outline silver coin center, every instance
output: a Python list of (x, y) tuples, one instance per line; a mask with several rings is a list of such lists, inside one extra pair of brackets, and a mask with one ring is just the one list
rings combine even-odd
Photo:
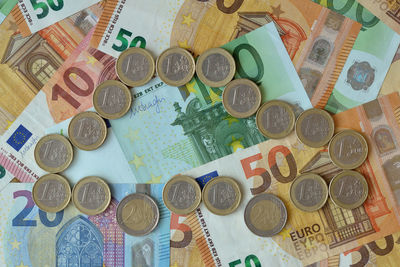
[(337, 159), (346, 164), (350, 165), (355, 163), (358, 162), (363, 155), (364, 150), (362, 144), (359, 139), (355, 137), (350, 135), (345, 135), (347, 136), (343, 136), (335, 143), (334, 148), (334, 154), (337, 158)]
[(345, 204), (353, 204), (359, 201), (363, 196), (364, 192), (364, 188), (360, 180), (355, 177), (351, 175), (347, 175), (347, 176), (340, 177), (340, 180), (335, 183), (332, 189), (334, 191), (332, 191), (334, 195), (339, 201)]
[(102, 88), (97, 97), (97, 102), (102, 111), (108, 114), (115, 114), (121, 112), (124, 108), (127, 102), (125, 93), (124, 92), (120, 87), (116, 86), (109, 86)]
[(106, 193), (103, 187), (99, 184), (95, 182), (90, 182), (80, 187), (77, 193), (77, 199), (82, 206), (87, 209), (94, 210), (99, 209), (103, 204), (106, 200)]
[(290, 115), (286, 108), (277, 105), (273, 105), (265, 110), (262, 115), (261, 122), (263, 127), (269, 132), (273, 134), (278, 134), (285, 131), (289, 126), (290, 122)]
[(230, 72), (230, 64), (227, 58), (221, 54), (215, 53), (207, 56), (203, 62), (201, 67), (204, 75), (207, 79), (214, 82), (218, 82), (223, 80), (227, 78)]
[(39, 151), (39, 157), (42, 162), (47, 166), (53, 168), (57, 168), (63, 165), (67, 161), (68, 157), (68, 153), (67, 148), (63, 142), (59, 140), (53, 139), (54, 140), (49, 140), (43, 143), (40, 148)]
[(215, 208), (220, 209), (222, 210), (231, 208), (234, 204), (237, 196), (235, 191), (232, 185), (228, 183), (224, 182), (220, 182), (211, 186), (207, 196), (209, 201)]
[(228, 103), (236, 112), (245, 113), (253, 109), (257, 102), (257, 95), (251, 87), (245, 84), (239, 84), (235, 86), (228, 92)]
[(146, 78), (150, 70), (150, 63), (147, 58), (147, 57), (143, 55), (138, 53), (134, 53), (127, 56), (126, 56), (122, 62), (122, 71), (130, 80), (135, 81), (140, 81)]
[(99, 121), (98, 121), (94, 118), (89, 117), (85, 117), (85, 118), (78, 119), (78, 120), (74, 126), (73, 131), (72, 131), (75, 138), (79, 143), (88, 146), (97, 143), (102, 135), (102, 129)]
[(327, 138), (331, 130), (330, 127), (328, 120), (323, 115), (313, 113), (315, 114), (310, 114), (305, 117), (302, 122), (300, 128), (303, 135), (307, 140), (314, 142), (320, 142)]
[(48, 180), (39, 184), (36, 191), (37, 199), (38, 200), (44, 205), (48, 207), (57, 207), (61, 205), (65, 200), (67, 194), (66, 192), (66, 188), (64, 184), (56, 180)]
[(195, 203), (196, 199), (196, 194), (195, 187), (191, 184), (184, 181), (179, 181), (173, 184), (172, 184), (167, 194), (168, 199), (173, 206), (179, 209), (186, 209), (190, 207)]
[(294, 194), (296, 199), (298, 200), (298, 202), (307, 207), (311, 207), (319, 204), (322, 200), (324, 198), (323, 189), (322, 185), (317, 181), (313, 179), (305, 179), (301, 181), (300, 181), (295, 188)]
[(173, 81), (178, 81), (182, 80), (188, 75), (192, 68), (189, 61), (187, 57), (181, 54), (177, 53), (171, 53), (164, 58), (161, 64), (163, 73), (165, 74), (167, 78)]

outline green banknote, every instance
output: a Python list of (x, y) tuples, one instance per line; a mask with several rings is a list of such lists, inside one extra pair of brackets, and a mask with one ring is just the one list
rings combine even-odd
[(17, 4), (18, 0), (0, 0), (0, 23), (4, 22), (3, 21), (11, 11), (14, 7)]
[[(233, 118), (226, 113), (221, 101), (222, 88), (209, 88), (195, 78), (186, 85), (179, 88), (166, 85), (159, 78), (155, 78), (149, 83), (142, 87), (133, 88), (132, 93), (134, 100), (130, 112), (121, 119), (109, 121), (128, 162), (138, 182), (155, 182), (166, 181), (173, 175), (230, 154), (234, 152), (259, 143), (266, 140), (257, 129), (254, 116), (246, 119)], [(233, 54), (236, 60), (237, 68), (236, 78), (252, 78), (261, 88), (263, 101), (274, 99), (281, 99), (292, 103), (297, 111), (311, 108), (311, 104), (285, 48), (274, 25), (270, 23), (237, 39), (223, 46), (227, 50)]]
[(312, 1), (320, 4), (361, 23), (363, 26), (355, 42), (352, 50), (349, 55), (325, 108), (332, 113), (337, 113), (373, 100), (378, 96), (381, 87), (400, 43), (400, 36), (366, 9), (354, 0), (314, 0)]

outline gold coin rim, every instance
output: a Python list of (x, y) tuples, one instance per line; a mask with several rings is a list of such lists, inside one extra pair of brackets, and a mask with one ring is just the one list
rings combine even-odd
[[(365, 177), (360, 173), (356, 171), (352, 170), (345, 170), (333, 177), (329, 184), (329, 195), (333, 203), (339, 207), (345, 209), (349, 209), (349, 210), (357, 208), (361, 206), (366, 200), (368, 196), (369, 192), (368, 182), (367, 182)], [(362, 198), (360, 200), (353, 204), (345, 204), (336, 198), (332, 192), (334, 184), (343, 176), (345, 176), (346, 175), (351, 175), (356, 177), (360, 180), (363, 185), (364, 190), (364, 194)]]
[[(97, 86), (93, 94), (93, 105), (97, 113), (102, 117), (108, 119), (118, 119), (124, 116), (129, 110), (131, 106), (132, 102), (132, 97), (131, 93), (129, 89), (126, 85), (119, 81), (115, 80), (108, 80), (101, 83), (101, 84)], [(127, 101), (123, 109), (119, 112), (111, 114), (103, 112), (104, 111), (100, 108), (97, 98), (98, 100), (98, 95), (101, 91), (103, 89), (109, 86), (116, 86), (120, 88), (124, 93), (126, 97)]]
[[(320, 175), (313, 173), (304, 173), (298, 176), (297, 176), (290, 186), (289, 192), (290, 198), (295, 207), (302, 211), (308, 212), (312, 212), (317, 211), (323, 207), (326, 203), (329, 195), (328, 188), (328, 186), (326, 182)], [(318, 204), (311, 207), (305, 206), (300, 203), (294, 195), (294, 189), (297, 184), (302, 181), (306, 179), (311, 179), (315, 178), (321, 184), (322, 184), (324, 195), (324, 197)]]
[[(70, 201), (71, 197), (71, 188), (69, 183), (67, 179), (63, 176), (59, 174), (51, 173), (40, 177), (34, 184), (32, 190), (32, 197), (35, 204), (38, 208), (46, 212), (55, 213), (65, 209), (68, 205)], [(62, 204), (57, 207), (49, 207), (41, 204), (40, 201), (37, 201), (37, 197), (35, 193), (39, 184), (45, 182), (45, 180), (54, 180), (54, 179), (65, 185), (67, 189), (67, 196), (65, 199)]]
[[(295, 124), (295, 115), (292, 105), (287, 102), (280, 100), (271, 100), (262, 104), (260, 108), (258, 110), (256, 114), (256, 124), (257, 128), (262, 135), (270, 139), (281, 139), (291, 134), (294, 128)], [(268, 108), (274, 105), (276, 105), (284, 107), (288, 112), (291, 120), (288, 128), (284, 131), (280, 133), (276, 134), (271, 133), (266, 130), (262, 125), (261, 118), (263, 112)]]
[[(111, 201), (111, 192), (109, 187), (107, 183), (101, 178), (97, 176), (88, 176), (79, 180), (74, 186), (72, 190), (72, 201), (77, 209), (81, 212), (87, 215), (96, 215), (101, 213), (105, 211), (108, 207)], [(106, 199), (107, 199), (100, 208), (92, 210), (93, 209), (88, 209), (82, 206), (79, 202), (77, 195), (78, 189), (89, 182), (93, 182), (101, 184), (102, 185), (104, 189), (106, 194)]]
[[(222, 48), (218, 47), (217, 48), (213, 48), (209, 49), (204, 52), (199, 56), (195, 67), (196, 69), (196, 73), (201, 82), (210, 87), (222, 87), (226, 85), (233, 79), (236, 72), (236, 64), (234, 59), (232, 55), (226, 50)], [(223, 80), (215, 82), (208, 79), (207, 79), (203, 73), (202, 69), (202, 65), (207, 56), (211, 54), (215, 54), (217, 53), (221, 54), (226, 57), (231, 67), (228, 76)]]
[[(150, 196), (146, 194), (142, 193), (131, 193), (122, 198), (117, 207), (116, 212), (116, 219), (117, 223), (122, 230), (127, 234), (133, 236), (144, 236), (149, 234), (158, 226), (160, 219), (160, 209), (156, 201)], [(122, 204), (129, 198), (133, 196), (131, 195), (137, 196), (141, 196), (152, 204), (156, 206), (157, 210), (156, 208), (157, 213), (155, 214), (157, 219), (155, 223), (149, 230), (145, 232), (141, 232), (133, 234), (133, 232), (138, 231), (131, 228), (130, 228), (121, 222), (120, 222), (118, 214), (120, 214), (119, 209), (123, 209)]]
[[(368, 143), (367, 142), (363, 135), (357, 131), (351, 129), (347, 129), (339, 132), (334, 135), (330, 141), (328, 147), (328, 151), (329, 157), (333, 164), (340, 168), (344, 170), (348, 170), (355, 169), (362, 165), (368, 157), (369, 151)], [(364, 147), (365, 151), (364, 155), (360, 158), (360, 160), (355, 163), (351, 165), (347, 165), (342, 163), (334, 157), (332, 146), (333, 146), (335, 141), (342, 135), (346, 134), (349, 133), (358, 138)]]
[[(191, 53), (185, 49), (180, 47), (171, 47), (171, 48), (164, 50), (157, 59), (156, 62), (156, 70), (158, 75), (163, 82), (168, 85), (177, 87), (182, 86), (186, 84), (191, 81), (195, 73), (196, 69), (196, 63)], [(164, 58), (173, 53), (183, 54), (188, 60), (191, 67), (191, 72), (182, 79), (178, 81), (174, 81), (168, 78), (165, 74), (161, 69), (161, 67), (160, 63)]]
[[(199, 184), (197, 183), (195, 179), (189, 176), (183, 175), (179, 175), (172, 177), (164, 186), (162, 193), (162, 197), (165, 205), (171, 212), (180, 215), (187, 215), (191, 213), (197, 209), (202, 201), (202, 191)], [(179, 209), (174, 207), (172, 203), (168, 200), (167, 194), (169, 190), (174, 183), (179, 181), (183, 181), (188, 183), (194, 186), (196, 194), (196, 199), (192, 206), (186, 209)]]
[[(90, 111), (86, 111), (76, 114), (71, 120), (68, 127), (68, 135), (71, 142), (74, 146), (82, 150), (89, 151), (95, 150), (96, 149), (100, 147), (104, 142), (107, 136), (107, 128), (106, 124), (104, 120), (100, 115), (95, 112)], [(98, 120), (101, 126), (103, 134), (102, 138), (100, 138), (98, 142), (88, 146), (86, 145), (81, 144), (77, 141), (75, 139), (72, 133), (72, 128), (77, 120), (85, 116), (94, 118)]]
[[(233, 178), (232, 177), (224, 176), (219, 176), (209, 180), (204, 187), (202, 191), (202, 198), (205, 205), (209, 211), (217, 215), (219, 215), (223, 216), (231, 214), (237, 210), (241, 202), (242, 196), (239, 183)], [(220, 182), (224, 182), (228, 183), (232, 185), (234, 189), (236, 194), (236, 198), (234, 204), (230, 208), (223, 210), (225, 209), (219, 209), (215, 207), (211, 204), (206, 196), (207, 196), (211, 186)]]
[[(62, 135), (58, 134), (50, 134), (42, 137), (37, 143), (34, 150), (34, 157), (37, 164), (40, 168), (50, 173), (57, 173), (61, 172), (65, 170), (69, 167), (73, 160), (74, 156), (73, 147), (71, 143), (67, 138)], [(44, 164), (41, 160), (39, 154), (39, 148), (42, 143), (48, 140), (49, 139), (56, 139), (64, 143), (70, 156), (69, 156), (67, 161), (62, 165), (61, 166), (56, 168), (50, 167)]]
[[(298, 139), (304, 144), (310, 147), (317, 148), (322, 147), (329, 143), (333, 136), (334, 135), (335, 127), (334, 121), (331, 115), (326, 111), (322, 109), (315, 108), (311, 108), (302, 112), (296, 120), (295, 127), (295, 132)], [(330, 130), (329, 135), (323, 140), (317, 143), (318, 142), (313, 142), (306, 139), (300, 129), (300, 126), (303, 121), (309, 114), (314, 114), (312, 113), (317, 113), (324, 117), (328, 120), (329, 126), (332, 126)]]
[[(252, 81), (251, 80), (242, 78), (243, 79), (237, 79), (233, 80), (228, 83), (223, 91), (222, 98), (222, 102), (225, 109), (227, 113), (234, 117), (239, 118), (247, 118), (255, 114), (258, 110), (261, 104), (262, 100), (262, 96), (260, 88)], [(234, 111), (232, 107), (228, 104), (227, 95), (230, 90), (232, 90), (233, 86), (237, 85), (238, 84), (243, 84), (245, 83), (246, 84), (256, 92), (257, 98), (257, 104), (252, 109), (247, 112), (242, 112), (242, 113)]]
[[(115, 66), (116, 68), (116, 73), (119, 79), (125, 84), (131, 87), (135, 87), (142, 86), (146, 84), (151, 80), (154, 75), (155, 71), (155, 62), (153, 57), (149, 51), (145, 49), (136, 47), (131, 47), (122, 52), (117, 59)], [(122, 71), (122, 63), (125, 57), (130, 54), (134, 54), (135, 53), (139, 53), (143, 55), (148, 59), (150, 67), (150, 70), (144, 79), (137, 81), (133, 81), (128, 78)]]

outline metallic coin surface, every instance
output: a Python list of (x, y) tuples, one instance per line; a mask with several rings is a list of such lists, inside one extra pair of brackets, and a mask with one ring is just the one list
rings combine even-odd
[(47, 174), (38, 179), (35, 183), (32, 190), (32, 196), (35, 203), (41, 210), (54, 213), (63, 210), (68, 204), (70, 200), (71, 196), (71, 189), (67, 179), (60, 175), (56, 174)]
[(240, 203), (241, 199), (241, 193), (239, 185), (233, 178), (223, 176), (219, 176), (212, 179), (205, 185), (203, 189), (202, 196), (205, 206), (213, 213), (219, 215), (227, 215), (233, 213), (238, 207)]
[(155, 70), (155, 63), (153, 58), (151, 54), (146, 50), (141, 48), (133, 47), (126, 50), (120, 54), (117, 60), (116, 65), (116, 72), (118, 76), (121, 81), (129, 86), (135, 86), (133, 87), (141, 86), (145, 84), (150, 81), (154, 74)]
[(111, 200), (111, 193), (108, 184), (102, 179), (98, 177), (94, 176), (89, 176), (82, 179), (73, 187), (72, 194), (72, 200), (76, 208), (85, 214), (90, 215), (94, 215), (99, 214), (106, 210)]
[(333, 202), (338, 206), (345, 209), (353, 209), (358, 207), (362, 205), (366, 199), (368, 195), (368, 184), (366, 180), (363, 175), (358, 172), (350, 170), (345, 170), (334, 177), (331, 181), (329, 187), (329, 194)]
[(206, 85), (213, 87), (220, 87), (224, 86), (233, 79), (236, 69), (235, 61), (233, 57), (229, 52), (224, 49), (220, 48), (211, 48), (200, 55), (197, 61), (196, 66), (196, 73), (200, 80)]
[(261, 103), (261, 91), (255, 83), (250, 80), (246, 79), (235, 79), (227, 84), (223, 92), (222, 99), (223, 104), (226, 111), (232, 116), (238, 118), (246, 118), (256, 113)]
[(72, 144), (77, 147), (83, 150), (92, 150), (96, 149), (101, 146), (104, 142), (107, 135), (107, 127), (105, 122), (97, 113), (88, 111), (86, 112), (82, 112), (78, 114), (73, 117), (69, 124), (68, 130), (68, 134)]
[(39, 140), (35, 147), (34, 154), (35, 160), (39, 167), (48, 172), (52, 173), (56, 173), (61, 172), (68, 168), (73, 159), (73, 148), (71, 144), (68, 139), (61, 135), (57, 134), (51, 134), (43, 137)]
[(156, 65), (157, 73), (162, 81), (169, 85), (179, 87), (177, 86), (182, 86), (189, 82), (193, 78), (195, 71), (195, 61), (193, 57), (190, 52), (185, 49), (178, 47), (175, 47), (165, 50), (157, 59)]
[(279, 100), (273, 100), (265, 103), (261, 106), (257, 112), (256, 117), (256, 121), (257, 127), (262, 134), (266, 137), (272, 139), (280, 139), (285, 137), (289, 135), (292, 131), (294, 127), (295, 123), (295, 114), (291, 105), (286, 102)]
[(320, 176), (316, 174), (312, 173), (304, 173), (299, 176), (295, 179), (291, 185), (290, 190), (290, 197), (293, 204), (299, 209), (303, 211), (310, 212), (316, 211), (323, 207), (326, 202), (328, 198), (328, 187), (324, 179)]
[(244, 219), (246, 224), (250, 231), (259, 236), (264, 237), (271, 237), (277, 234), (282, 230), (286, 223), (287, 219), (287, 210), (284, 204), (281, 199), (276, 196), (272, 194), (267, 193), (263, 193), (253, 197), (248, 203), (245, 209), (244, 215)]
[(183, 175), (177, 175), (169, 180), (165, 185), (163, 191), (163, 200), (167, 208), (172, 212), (176, 214), (182, 215), (186, 215), (194, 211), (199, 205), (201, 201), (201, 189), (199, 185), (196, 180), (190, 177)]
[(159, 220), (160, 215), (158, 207), (155, 201), (150, 197), (145, 194), (137, 193), (136, 193), (125, 196), (118, 205), (116, 214), (117, 222), (121, 229), (126, 233), (133, 236), (141, 236), (146, 235), (153, 231), (157, 225)]
[(335, 135), (331, 140), (328, 147), (328, 150), (331, 161), (337, 166), (342, 169), (354, 169), (360, 166), (366, 159), (368, 155), (368, 145), (365, 139), (361, 134), (356, 131), (352, 130), (343, 130)]
[(111, 119), (116, 119), (120, 118), (126, 114), (129, 110), (132, 102), (132, 98), (130, 90), (122, 83), (118, 81), (114, 80), (109, 80), (102, 83), (98, 86), (94, 92), (93, 97), (93, 103), (94, 107), (98, 114), (104, 118)]
[(311, 147), (321, 147), (327, 144), (331, 139), (334, 133), (334, 123), (333, 119), (327, 111), (321, 109), (313, 108), (305, 111), (301, 113), (299, 117), (297, 118), (295, 128), (298, 139), (304, 144)]

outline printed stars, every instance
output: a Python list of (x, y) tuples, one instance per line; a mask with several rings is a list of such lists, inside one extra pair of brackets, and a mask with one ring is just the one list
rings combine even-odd
[(210, 98), (212, 102), (212, 106), (213, 105), (218, 102), (222, 102), (220, 95), (219, 97), (211, 88), (210, 93)]
[(228, 126), (231, 126), (232, 123), (239, 122), (239, 121), (238, 119), (233, 117), (229, 115), (222, 120), (224, 120), (228, 121)]
[(129, 127), (128, 129), (128, 133), (124, 135), (124, 137), (129, 139), (132, 144), (133, 142), (134, 144), (135, 140), (139, 140), (140, 139), (139, 135), (139, 131), (138, 129), (134, 131)]
[(69, 76), (71, 78), (75, 80), (76, 80), (77, 76), (77, 74), (75, 73), (70, 73)]
[(25, 265), (23, 265), (25, 264), (21, 261), (20, 265), (16, 266), (17, 267), (29, 267)]
[(272, 14), (277, 18), (279, 18), (281, 14), (285, 13), (285, 12), (281, 10), (281, 4), (280, 4), (276, 7), (271, 6), (272, 10)]
[(186, 84), (186, 87), (189, 93), (195, 93), (196, 95), (197, 91), (194, 87), (196, 83), (195, 79), (192, 80), (192, 81)]
[(278, 234), (282, 236), (283, 240), (287, 239), (285, 238), (290, 238), (290, 234), (291, 228), (288, 228), (284, 227), (283, 230)]
[(189, 14), (185, 16), (186, 15), (182, 15), (183, 17), (183, 19), (182, 24), (186, 24), (189, 27), (192, 25), (190, 24), (196, 21), (192, 18), (192, 13), (189, 13)]
[(145, 166), (145, 164), (143, 162), (144, 155), (140, 157), (135, 154), (134, 155), (134, 159), (128, 162), (129, 164), (134, 165), (135, 165), (136, 169), (137, 171), (140, 166)]
[(21, 248), (19, 247), (21, 244), (21, 242), (18, 242), (15, 238), (14, 241), (9, 243), (12, 245), (12, 249), (17, 249), (18, 250)]
[(232, 147), (233, 152), (236, 152), (237, 150), (244, 149), (244, 147), (241, 142), (243, 139), (243, 137), (242, 137), (238, 139), (236, 139), (233, 135), (232, 138), (232, 142), (228, 144), (228, 145)]
[(185, 49), (189, 49), (191, 48), (188, 44), (188, 40), (186, 39), (183, 41), (178, 41), (179, 48), (180, 47)]
[(12, 121), (6, 120), (7, 124), (6, 129), (5, 127), (6, 130), (9, 129), (14, 121)]
[(151, 179), (146, 182), (146, 183), (151, 184), (156, 184), (160, 183), (162, 176), (163, 175), (157, 176), (155, 176), (152, 172), (151, 174)]
[(88, 62), (87, 60), (87, 64), (91, 64), (93, 66), (96, 62), (97, 61), (96, 58), (95, 58), (92, 56), (87, 56)]

